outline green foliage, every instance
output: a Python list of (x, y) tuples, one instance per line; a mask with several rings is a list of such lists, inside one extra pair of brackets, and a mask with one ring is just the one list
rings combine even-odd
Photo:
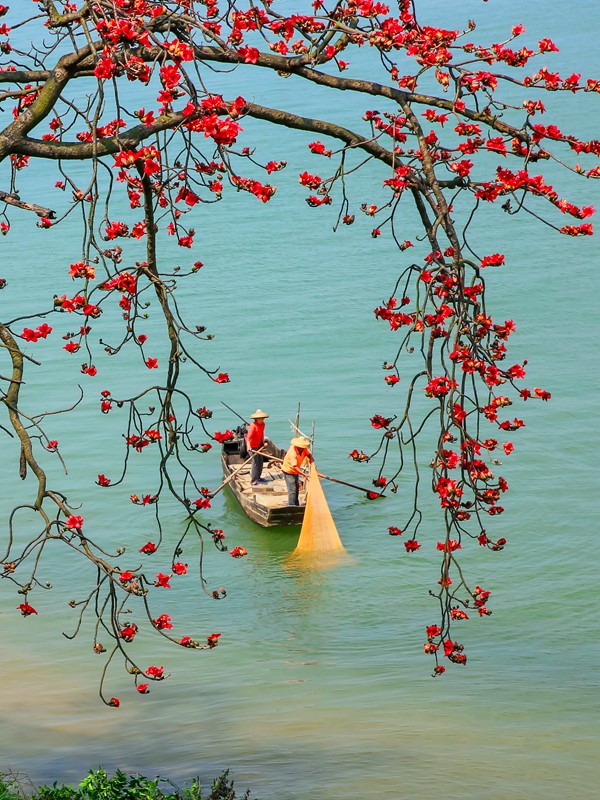
[[(206, 800), (235, 800), (236, 796), (233, 786), (233, 781), (228, 780), (229, 770), (227, 770), (213, 782), (211, 794)], [(249, 790), (248, 789), (240, 800), (249, 800), (250, 796)], [(195, 800), (195, 798), (191, 797), (185, 800)]]
[(12, 784), (8, 783), (3, 779), (0, 779), (0, 800), (11, 800), (19, 795), (14, 794)]
[[(189, 788), (179, 788), (171, 782), (158, 777), (150, 779), (140, 775), (128, 775), (118, 769), (112, 778), (103, 768), (90, 771), (87, 777), (76, 788), (66, 785), (59, 785), (55, 781), (51, 786), (45, 785), (26, 793), (23, 788), (23, 782), (10, 775), (0, 776), (0, 800), (203, 800), (199, 779), (195, 778)], [(237, 796), (228, 769), (212, 783), (211, 792), (204, 800), (236, 800)], [(238, 800), (250, 800), (249, 789)]]

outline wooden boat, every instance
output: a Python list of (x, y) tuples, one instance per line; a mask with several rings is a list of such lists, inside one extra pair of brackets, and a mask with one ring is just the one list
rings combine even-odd
[(269, 455), (282, 460), (286, 451), (277, 447), (267, 438), (262, 450), (266, 454), (262, 475), (265, 482), (253, 487), (250, 481), (251, 461), (244, 465), (246, 459), (243, 436), (238, 435), (234, 439), (224, 442), (222, 448), (222, 465), (224, 480), (229, 479), (228, 485), (248, 517), (263, 527), (298, 525), (302, 524), (306, 503), (306, 488), (301, 486), (299, 497), (300, 506), (289, 506), (286, 485), (280, 462), (267, 459)]

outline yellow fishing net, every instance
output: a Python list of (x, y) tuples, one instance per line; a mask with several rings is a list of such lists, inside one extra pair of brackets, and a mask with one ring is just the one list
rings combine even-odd
[(292, 555), (296, 555), (312, 553), (332, 553), (345, 551), (334, 522), (321, 484), (317, 470), (313, 461), (310, 469), (306, 507), (298, 544)]

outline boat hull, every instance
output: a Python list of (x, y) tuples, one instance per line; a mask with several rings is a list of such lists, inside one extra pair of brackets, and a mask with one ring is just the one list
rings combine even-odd
[(245, 459), (244, 454), (243, 439), (237, 438), (223, 443), (222, 454), (222, 465), (224, 480), (230, 479), (228, 485), (243, 510), (250, 519), (263, 527), (270, 527), (294, 525), (301, 525), (304, 516), (306, 497), (303, 487), (299, 495), (300, 506), (289, 506), (287, 502), (287, 488), (279, 462), (270, 460), (268, 455), (281, 460), (286, 453), (267, 439), (262, 449), (267, 453), (263, 470), (264, 483), (258, 486), (252, 486), (250, 482), (250, 462), (243, 467)]

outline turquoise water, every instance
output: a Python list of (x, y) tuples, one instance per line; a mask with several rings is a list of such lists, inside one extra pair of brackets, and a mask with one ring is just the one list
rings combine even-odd
[[(88, 576), (62, 552), (50, 556), (45, 575), (57, 585), (34, 602), (40, 616), (21, 619), (10, 586), (0, 583), (0, 631), (4, 668), (0, 691), (0, 768), (26, 771), (35, 780), (77, 781), (93, 765), (167, 775), (182, 783), (199, 772), (204, 782), (230, 766), (238, 788), (249, 787), (264, 800), (444, 798), (531, 800), (598, 797), (599, 678), (597, 519), (599, 490), (595, 466), (598, 441), (597, 308), (599, 254), (596, 240), (565, 240), (525, 218), (508, 219), (493, 211), (475, 236), (486, 252), (506, 252), (508, 267), (489, 276), (492, 316), (517, 320), (513, 359), (528, 358), (530, 383), (552, 391), (552, 402), (523, 407), (526, 423), (507, 473), (511, 486), (502, 525), (510, 544), (503, 553), (466, 552), (464, 562), (477, 582), (492, 589), (493, 617), (466, 622), (463, 636), (470, 664), (432, 681), (430, 661), (422, 652), (423, 628), (435, 619), (436, 608), (428, 593), (438, 579), (436, 511), (432, 502), (420, 552), (409, 558), (386, 527), (404, 517), (411, 479), (405, 478), (397, 495), (372, 504), (352, 490), (332, 483), (324, 486), (349, 559), (333, 569), (308, 572), (288, 564), (298, 531), (264, 531), (250, 523), (225, 491), (206, 516), (250, 553), (240, 562), (208, 549), (205, 568), (211, 586), (227, 586), (228, 598), (217, 604), (204, 597), (193, 574), (173, 584), (168, 604), (182, 634), (223, 633), (219, 648), (200, 654), (139, 638), (139, 649), (173, 676), (139, 697), (116, 668), (110, 675), (106, 691), (122, 698), (119, 711), (102, 706), (96, 695), (102, 665), (89, 646), (89, 629), (72, 642), (60, 634), (75, 627), (68, 600), (81, 595)], [(317, 464), (322, 472), (362, 484), (374, 476), (346, 458), (355, 446), (368, 452), (377, 442), (368, 417), (397, 413), (397, 395), (382, 385), (380, 363), (394, 355), (393, 342), (371, 312), (392, 291), (399, 257), (386, 239), (371, 240), (367, 218), (333, 235), (334, 209), (308, 209), (294, 175), (313, 165), (304, 147), (313, 137), (285, 137), (248, 122), (268, 159), (288, 158), (289, 169), (275, 176), (279, 191), (268, 207), (243, 196), (197, 212), (198, 256), (206, 263), (183, 305), (217, 337), (202, 348), (203, 364), (230, 372), (232, 383), (218, 387), (196, 378), (189, 385), (197, 404), (213, 408), (215, 431), (236, 423), (220, 400), (246, 415), (258, 406), (269, 410), (269, 434), (283, 445), (299, 401), (307, 428), (315, 420)], [(71, 418), (51, 417), (46, 428), (59, 442), (70, 472), (65, 480), (55, 469), (54, 482), (85, 503), (82, 513), (108, 547), (124, 542), (137, 549), (155, 533), (151, 510), (132, 507), (127, 496), (152, 482), (142, 465), (109, 495), (93, 490), (97, 473), (114, 471), (123, 418), (97, 413), (97, 391), (109, 387), (117, 394), (136, 384), (131, 362), (98, 357), (99, 375), (93, 380), (79, 374), (80, 360), (64, 358), (57, 338), (35, 346), (43, 365), (34, 379), (41, 388), (31, 407), (60, 408), (78, 398), (72, 384), (81, 382), (89, 394)], [(78, 258), (75, 227), (39, 232), (25, 215), (12, 215), (12, 234), (1, 241), (2, 274), (10, 283), (0, 296), (3, 318), (17, 313), (25, 300), (46, 308), (53, 293), (71, 292), (66, 266)], [(599, 77), (600, 59), (595, 45), (600, 17), (592, 3), (580, 3), (568, 28), (564, 4), (468, 3), (461, 4), (461, 18), (488, 19), (481, 29), (508, 29), (517, 21), (555, 39), (563, 52), (551, 65), (571, 62), (574, 71)], [(560, 127), (597, 138), (596, 97), (570, 98), (553, 118)], [(9, 444), (4, 451), (2, 518), (31, 486), (15, 477), (19, 456)], [(290, 97), (287, 81), (276, 81), (278, 104), (320, 115), (331, 100), (315, 90), (309, 102)], [(561, 191), (575, 202), (600, 206), (597, 184), (561, 178)], [(215, 487), (221, 475), (215, 450), (196, 461), (199, 483)], [(247, 75), (238, 91), (257, 100), (271, 92), (270, 82)], [(177, 509), (166, 507), (165, 538), (175, 543), (184, 526)], [(360, 202), (372, 200), (366, 178), (357, 178), (353, 189)], [(442, 10), (451, 20), (452, 8), (428, 2), (432, 20)], [(353, 114), (352, 100), (338, 99), (341, 114)], [(23, 189), (38, 179), (23, 174)], [(412, 237), (408, 210), (404, 238)], [(147, 332), (159, 338), (151, 318)], [(176, 264), (182, 253), (166, 251)]]

